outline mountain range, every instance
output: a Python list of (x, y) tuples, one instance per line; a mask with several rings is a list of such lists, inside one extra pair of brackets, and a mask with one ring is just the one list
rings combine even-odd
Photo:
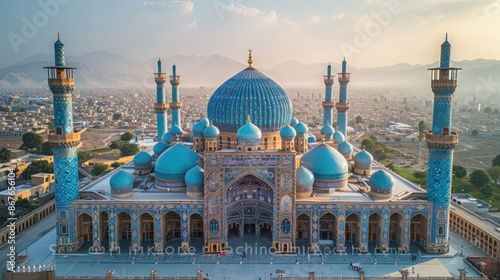
[[(156, 66), (157, 58), (152, 58), (143, 62), (137, 62), (105, 50), (91, 52), (80, 56), (66, 56), (66, 65), (79, 68), (75, 71), (76, 84), (80, 87), (112, 87), (155, 86), (152, 73), (157, 72)], [(224, 56), (216, 55), (207, 56), (185, 55), (177, 55), (162, 59), (163, 72), (171, 75), (171, 65), (177, 64), (177, 72), (181, 77), (181, 86), (188, 87), (204, 86), (209, 87), (216, 87), (235, 74), (244, 69), (247, 65)], [(348, 65), (348, 72), (352, 72), (350, 87), (425, 88), (430, 87), (430, 75), (427, 69), (438, 66), (438, 62), (427, 65), (414, 65), (403, 63), (390, 66), (367, 68), (358, 68)], [(47, 54), (36, 54), (11, 66), (0, 68), (0, 88), (39, 87), (46, 86), (46, 71), (41, 67), (54, 65), (53, 55)], [(286, 61), (267, 69), (262, 69), (254, 65), (258, 69), (284, 87), (304, 87), (319, 88), (323, 87), (323, 76), (326, 72), (326, 63), (305, 64), (298, 61)], [(474, 89), (483, 88), (496, 91), (500, 90), (500, 60), (476, 59), (469, 61), (453, 61), (451, 66), (464, 68), (459, 73), (459, 86), (463, 89)], [(340, 63), (333, 63), (332, 68), (333, 72), (340, 72), (341, 67)]]

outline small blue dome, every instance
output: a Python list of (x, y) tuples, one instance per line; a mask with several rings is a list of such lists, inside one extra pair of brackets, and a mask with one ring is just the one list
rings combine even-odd
[(299, 123), (299, 121), (294, 117), (292, 117), (290, 124), (290, 126), (294, 127), (295, 125)]
[(188, 170), (197, 165), (197, 161), (199, 160), (199, 156), (195, 152), (181, 144), (176, 144), (168, 149), (163, 153), (160, 156), (157, 160), (155, 166), (155, 173), (156, 177), (160, 179), (171, 180), (183, 180), (185, 175)]
[(316, 142), (316, 136), (311, 133), (307, 133), (308, 141), (309, 143), (313, 143)]
[(349, 143), (346, 140), (338, 145), (338, 149), (340, 153), (345, 154), (352, 153), (353, 151), (353, 146)]
[(261, 139), (262, 135), (261, 130), (256, 126), (250, 122), (249, 122), (237, 130), (237, 138), (241, 140), (254, 140)]
[(296, 132), (294, 128), (288, 125), (285, 125), (280, 131), (280, 136), (283, 137), (294, 137), (296, 136)]
[(146, 152), (142, 151), (140, 152), (134, 156), (133, 161), (134, 165), (146, 165), (151, 164), (152, 158), (153, 157)]
[(171, 134), (181, 134), (183, 133), (182, 129), (179, 125), (175, 124), (171, 126), (168, 132)]
[(171, 139), (171, 134), (168, 132), (167, 132), (162, 136), (162, 140), (166, 143), (170, 143)]
[(305, 186), (312, 185), (314, 182), (314, 176), (312, 172), (306, 168), (302, 166), (300, 166), (296, 171), (296, 185), (301, 186)]
[(370, 179), (370, 185), (373, 187), (381, 189), (388, 189), (393, 187), (394, 181), (393, 177), (387, 172), (384, 170), (379, 170), (371, 175), (369, 181)]
[(362, 151), (356, 154), (354, 158), (355, 163), (358, 164), (367, 166), (372, 164), (373, 160), (373, 158), (371, 154), (365, 150), (362, 150)]
[(344, 142), (345, 141), (345, 137), (344, 136), (341, 132), (337, 130), (333, 135), (334, 142), (339, 144), (340, 143)]
[(333, 135), (335, 132), (335, 130), (331, 125), (327, 124), (328, 125), (323, 126), (321, 130), (320, 131), (321, 134), (324, 135)]
[(201, 167), (197, 166), (196, 166), (188, 170), (188, 171), (185, 176), (185, 181), (187, 185), (203, 185), (204, 183), (204, 171)]
[(121, 189), (126, 188), (132, 188), (133, 186), (134, 180), (133, 176), (125, 171), (121, 170), (119, 170), (119, 171), (112, 175), (109, 182), (111, 188)]
[(158, 143), (154, 145), (153, 150), (154, 154), (158, 155), (164, 152), (168, 147), (168, 145), (164, 142), (158, 142)]
[(206, 125), (202, 122), (201, 121), (197, 123), (193, 126), (193, 133), (196, 134), (200, 135), (203, 134), (204, 130), (206, 129)]
[(205, 137), (218, 137), (220, 133), (218, 128), (212, 124), (205, 129), (203, 134), (204, 134)]
[(297, 133), (307, 133), (308, 131), (308, 127), (304, 123), (300, 122), (298, 123), (294, 126), (294, 130), (295, 129)]
[(200, 123), (201, 121), (204, 125), (205, 123), (205, 126), (209, 126), (210, 122), (209, 121), (206, 117), (204, 117), (200, 119)]
[(328, 145), (322, 143), (317, 146), (303, 155), (302, 160), (302, 165), (312, 171), (314, 175), (315, 179), (324, 180), (338, 180), (342, 179), (347, 178), (348, 172), (348, 165), (346, 160), (343, 155), (333, 148)]

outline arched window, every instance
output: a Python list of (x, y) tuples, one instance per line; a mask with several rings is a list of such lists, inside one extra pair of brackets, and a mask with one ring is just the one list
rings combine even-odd
[(226, 142), (227, 146), (227, 150), (228, 149), (230, 148), (230, 144), (231, 140), (230, 137), (227, 137), (227, 144)]
[(443, 135), (449, 135), (449, 128), (445, 126), (446, 127), (443, 127), (442, 131)]
[(57, 127), (56, 130), (56, 134), (58, 135), (62, 135), (62, 128), (61, 127)]
[(443, 235), (444, 233), (444, 227), (443, 226), (439, 226), (438, 229), (438, 233), (439, 235)]

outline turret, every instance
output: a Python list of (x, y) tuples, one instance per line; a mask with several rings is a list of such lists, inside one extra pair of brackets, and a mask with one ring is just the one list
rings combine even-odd
[(350, 80), (350, 73), (346, 73), (347, 64), (345, 58), (342, 62), (342, 73), (338, 73), (338, 81), (340, 86), (339, 91), (339, 102), (336, 102), (335, 105), (338, 113), (337, 118), (338, 129), (347, 139), (347, 111), (350, 107), (350, 103), (347, 100), (347, 85)]
[(182, 127), (181, 120), (181, 112), (180, 110), (182, 106), (182, 104), (179, 100), (179, 96), (178, 87), (180, 83), (180, 76), (177, 75), (176, 70), (176, 66), (175, 63), (172, 67), (172, 76), (170, 76), (170, 83), (172, 86), (172, 103), (171, 101), (170, 106), (172, 113), (172, 123)]
[(163, 136), (167, 129), (168, 123), (167, 110), (169, 106), (168, 102), (166, 101), (165, 90), (164, 85), (166, 81), (166, 73), (162, 72), (161, 62), (160, 57), (157, 63), (157, 73), (154, 73), (154, 76), (157, 87), (156, 103), (154, 103), (154, 107), (157, 117), (157, 138), (159, 139)]

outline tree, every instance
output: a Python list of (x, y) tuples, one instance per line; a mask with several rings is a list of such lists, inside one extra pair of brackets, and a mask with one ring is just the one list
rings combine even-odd
[(23, 149), (39, 149), (43, 142), (43, 137), (38, 134), (34, 132), (26, 132), (22, 137), (22, 139), (23, 143), (20, 148)]
[(481, 187), (491, 182), (491, 178), (489, 174), (483, 169), (475, 169), (470, 175), (470, 183), (477, 187)]
[(128, 156), (137, 154), (140, 150), (138, 145), (134, 144), (126, 143), (120, 148), (121, 154), (123, 156)]
[(33, 175), (39, 173), (54, 173), (53, 163), (50, 163), (46, 160), (36, 160), (38, 161), (33, 161), (23, 172), (21, 175), (25, 180), (30, 180), (32, 174)]
[(120, 138), (121, 141), (129, 141), (133, 139), (134, 138), (134, 134), (130, 132), (126, 131), (128, 132), (123, 133)]
[(93, 165), (92, 173), (97, 176), (99, 176), (105, 174), (110, 170), (107, 169), (109, 169), (108, 165), (104, 164), (103, 164), (98, 163)]
[(10, 150), (6, 148), (1, 148), (0, 146), (0, 163), (5, 163), (10, 161), (11, 159), (11, 152)]
[(498, 155), (494, 158), (492, 162), (492, 166), (500, 166), (500, 154)]
[(479, 135), (479, 130), (477, 129), (473, 129), (471, 133), (471, 135), (475, 137)]
[(112, 141), (110, 146), (108, 147), (111, 149), (120, 149), (123, 145), (124, 144), (123, 141), (119, 140), (116, 140)]
[(15, 205), (16, 207), (23, 208), (30, 208), (31, 204), (31, 203), (28, 198), (22, 198), (17, 200), (16, 199)]
[(494, 191), (492, 185), (489, 183), (486, 184), (479, 188), (479, 191), (483, 194), (485, 199), (486, 199), (492, 196)]
[(49, 142), (47, 141), (45, 141), (41, 146), (41, 153), (44, 155), (53, 155), (53, 151), (51, 146)]
[(491, 178), (494, 182), (496, 185), (499, 178), (500, 180), (500, 166), (495, 166), (487, 169), (487, 173), (489, 174)]
[(413, 175), (422, 185), (426, 183), (427, 173), (423, 171), (415, 171), (413, 174)]
[(122, 114), (120, 113), (114, 113), (112, 117), (112, 119), (116, 121), (117, 120), (123, 119), (122, 118)]
[(88, 152), (83, 151), (79, 151), (78, 154), (78, 160), (79, 164), (80, 164), (86, 161), (91, 158), (91, 154)]
[(395, 171), (395, 168), (393, 163), (390, 163), (386, 165), (387, 168), (392, 171)]
[(366, 139), (363, 139), (361, 143), (362, 143), (362, 145), (366, 148), (364, 149), (370, 150), (374, 148), (375, 147), (375, 143), (372, 139), (368, 138), (364, 138)]
[(356, 117), (356, 124), (364, 123), (363, 122), (363, 118), (359, 115), (357, 116)]
[(391, 139), (391, 137), (386, 136), (385, 139), (388, 143)]
[(422, 119), (418, 124), (418, 138), (420, 142), (424, 139), (425, 133), (425, 123)]
[(111, 165), (111, 167), (115, 168), (115, 169), (121, 166), (122, 165), (124, 164), (117, 162), (113, 162)]
[(371, 135), (369, 138), (372, 140), (374, 140), (372, 141), (376, 143), (378, 139), (377, 138), (375, 135)]
[(463, 178), (467, 175), (467, 171), (465, 167), (458, 165), (453, 165), (453, 167), (452, 172), (454, 177), (458, 179), (462, 179)]

